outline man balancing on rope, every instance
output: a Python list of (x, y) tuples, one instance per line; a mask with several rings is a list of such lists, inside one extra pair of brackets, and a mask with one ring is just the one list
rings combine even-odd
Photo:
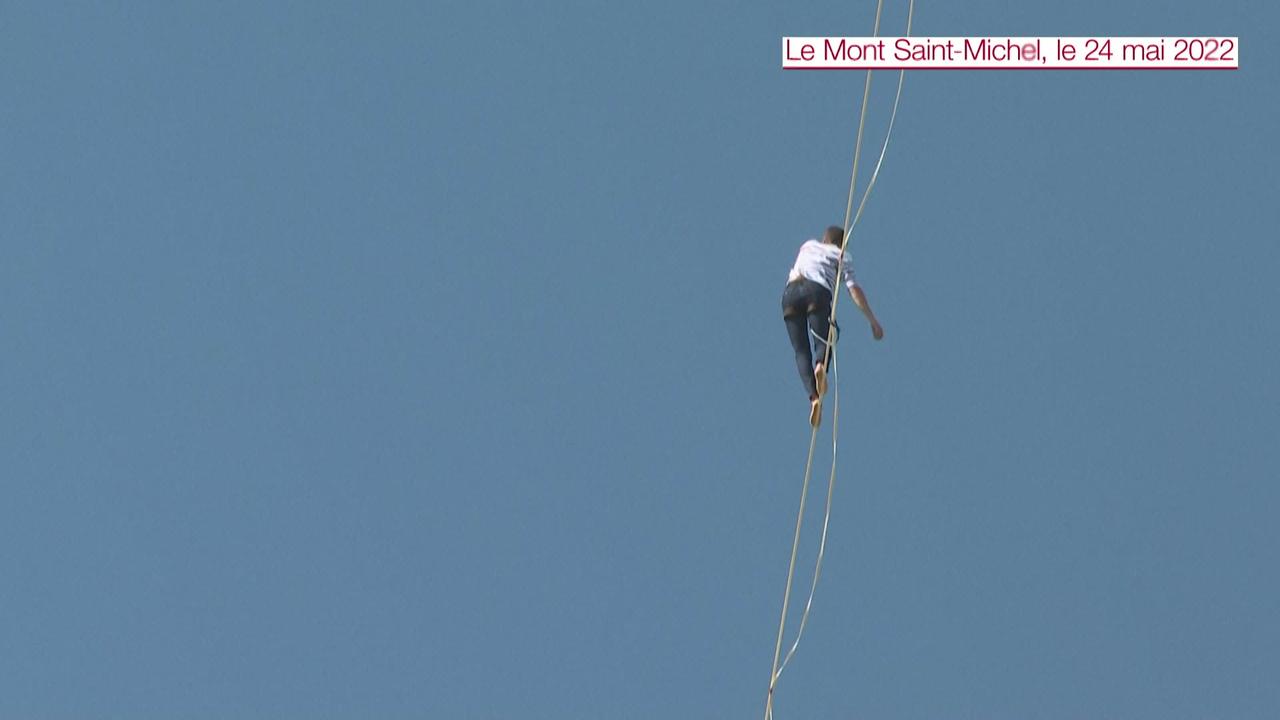
[[(874, 338), (879, 341), (883, 336), (883, 330), (871, 309), (865, 295), (855, 279), (850, 259), (847, 255), (841, 258), (841, 247), (844, 236), (843, 227), (831, 226), (826, 229), (822, 241), (811, 239), (802, 244), (782, 295), (783, 315), (803, 384), (808, 393), (811, 405), (810, 424), (815, 427), (820, 423), (822, 398), (826, 390), (826, 351), (832, 302), (838, 266), (853, 301), (868, 320)], [(811, 351), (810, 332), (813, 339)]]

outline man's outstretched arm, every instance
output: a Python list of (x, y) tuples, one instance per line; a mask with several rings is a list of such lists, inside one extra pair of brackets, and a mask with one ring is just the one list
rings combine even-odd
[(866, 318), (870, 325), (873, 336), (877, 341), (883, 339), (883, 330), (873, 312), (862, 289), (859, 285), (854, 284), (849, 289), (850, 295), (852, 299)]

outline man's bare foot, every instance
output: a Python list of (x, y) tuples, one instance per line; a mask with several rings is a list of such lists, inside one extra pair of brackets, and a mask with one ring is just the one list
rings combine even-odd
[(827, 388), (827, 382), (825, 365), (823, 362), (819, 362), (815, 365), (814, 372), (817, 394), (821, 397), (825, 396)]
[(820, 398), (813, 398), (811, 402), (810, 423), (812, 427), (816, 428), (820, 424), (822, 411), (822, 403)]

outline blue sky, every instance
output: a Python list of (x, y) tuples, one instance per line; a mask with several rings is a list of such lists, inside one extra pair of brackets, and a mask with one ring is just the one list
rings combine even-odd
[[(873, 3), (312, 3), (143, 6), (12, 2), (0, 7), (0, 424), (0, 717), (742, 718), (761, 714), (809, 428), (777, 302), (796, 247), (843, 214), (862, 75), (780, 71), (781, 36), (868, 34)], [(805, 641), (779, 687), (777, 717), (971, 718), (1269, 718), (1280, 712), (1280, 505), (1277, 142), (1280, 72), (1269, 35), (1280, 13), (1260, 2), (919, 3), (917, 35), (1240, 35), (1239, 72), (911, 73), (892, 146), (851, 252), (887, 337), (876, 345), (845, 304), (840, 466), (828, 559)], [(867, 142), (882, 138), (894, 79), (875, 76)], [(884, 33), (899, 34), (906, 6), (889, 4)], [(814, 525), (801, 544), (802, 571), (817, 547)]]

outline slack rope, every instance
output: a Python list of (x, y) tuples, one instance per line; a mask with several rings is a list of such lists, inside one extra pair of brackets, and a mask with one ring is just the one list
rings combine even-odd
[[(800, 534), (802, 528), (817, 433), (817, 425), (812, 430), (788, 572), (765, 710), (765, 720), (773, 719), (773, 697), (779, 677), (797, 650), (808, 620), (820, 575), (827, 541), (834, 486), (838, 445), (839, 395), (838, 368), (831, 351), (837, 336), (836, 316), (839, 294), (833, 287), (829, 330), (824, 356), (824, 367), (830, 368), (832, 375), (833, 404), (832, 419), (832, 458), (822, 530), (810, 592), (800, 619), (796, 638), (784, 658), (779, 662), (785, 629)], [(844, 231), (834, 284), (840, 279), (840, 270), (852, 231), (861, 217), (871, 191), (877, 182), (896, 120), (906, 71), (901, 69), (886, 135), (871, 177), (854, 214), (852, 210), (871, 82), (872, 71), (868, 69), (864, 85), (864, 90), (855, 142), (854, 156), (844, 224)], [(884, 0), (878, 0), (873, 35), (877, 37)], [(910, 36), (914, 12), (914, 0), (909, 0), (906, 36)]]

